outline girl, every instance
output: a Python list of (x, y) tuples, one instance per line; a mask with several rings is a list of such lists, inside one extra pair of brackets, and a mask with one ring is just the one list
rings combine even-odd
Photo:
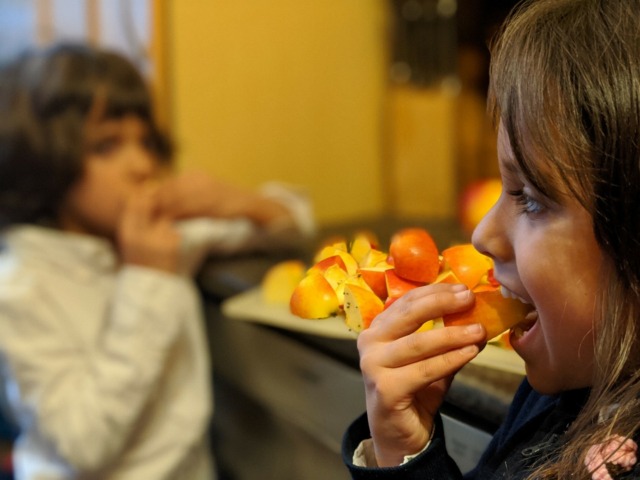
[(3, 248), (0, 252), (0, 368), (11, 415), (21, 431), (13, 453), (16, 479), (170, 479), (207, 480), (215, 477), (206, 440), (212, 410), (207, 346), (198, 294), (191, 276), (207, 252), (226, 253), (310, 233), (309, 203), (295, 193), (271, 186), (267, 195), (248, 193), (198, 175), (167, 176), (171, 155), (170, 143), (154, 121), (149, 92), (137, 70), (121, 56), (81, 46), (66, 45), (23, 56), (0, 71), (0, 221)]
[[(492, 54), (490, 103), (499, 128), (498, 153), (503, 189), (500, 199), (474, 232), (473, 242), (478, 250), (492, 257), (505, 295), (517, 297), (531, 306), (531, 314), (510, 333), (513, 347), (525, 361), (527, 376), (515, 397), (510, 412), (475, 469), (465, 479), (585, 479), (640, 478), (636, 447), (640, 431), (640, 251), (640, 141), (640, 0), (539, 0), (525, 2), (508, 21)], [(354, 479), (434, 479), (463, 478), (446, 452), (438, 409), (455, 372), (476, 355), (485, 340), (482, 326), (454, 327), (413, 334), (425, 320), (470, 307), (474, 296), (462, 286), (436, 285), (414, 290), (378, 317), (358, 341), (367, 399), (367, 416), (356, 421), (347, 432), (343, 446), (345, 458)]]

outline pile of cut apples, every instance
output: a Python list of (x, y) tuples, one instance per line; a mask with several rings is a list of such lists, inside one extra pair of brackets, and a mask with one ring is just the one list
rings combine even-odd
[[(526, 313), (526, 306), (516, 299), (502, 297), (498, 284), (493, 277), (493, 261), (480, 253), (470, 244), (460, 244), (439, 251), (432, 237), (427, 230), (420, 228), (405, 228), (392, 235), (388, 251), (382, 249), (375, 235), (369, 232), (356, 233), (350, 241), (341, 238), (328, 241), (315, 255), (312, 266), (308, 268), (299, 260), (290, 260), (279, 263), (269, 270), (262, 281), (263, 298), (269, 304), (288, 304), (291, 313), (303, 319), (323, 319), (341, 315), (349, 329), (359, 332), (369, 327), (374, 319), (384, 310), (410, 290), (432, 283), (463, 283), (475, 293), (475, 305), (467, 311), (445, 316), (442, 320), (445, 326), (478, 322), (482, 323), (487, 331), (487, 339), (492, 339), (523, 320)], [(427, 329), (432, 327), (434, 321), (429, 321), (422, 328)]]

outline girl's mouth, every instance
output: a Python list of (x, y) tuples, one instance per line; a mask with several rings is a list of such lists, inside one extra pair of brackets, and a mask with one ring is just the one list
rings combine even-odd
[(519, 339), (525, 336), (525, 335), (535, 324), (538, 318), (538, 312), (530, 302), (501, 285), (501, 293), (503, 297), (516, 299), (525, 304), (531, 306), (531, 310), (526, 315), (523, 321), (511, 328), (511, 336), (515, 339)]
[(536, 322), (538, 318), (538, 314), (537, 310), (533, 309), (526, 315), (524, 321), (515, 326), (511, 330), (511, 334), (514, 339), (519, 339), (525, 336), (528, 331), (533, 327)]

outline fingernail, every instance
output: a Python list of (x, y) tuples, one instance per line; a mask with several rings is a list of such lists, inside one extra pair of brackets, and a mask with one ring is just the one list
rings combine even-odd
[(466, 300), (469, 298), (470, 294), (470, 290), (468, 290), (465, 286), (465, 289), (454, 294), (456, 298), (462, 300)]
[(464, 291), (468, 290), (467, 286), (464, 284), (454, 284), (453, 283), (452, 288), (454, 292)]
[(476, 334), (481, 332), (482, 328), (480, 324), (476, 323), (472, 324), (471, 324), (466, 327), (465, 332), (468, 334)]
[(465, 355), (469, 355), (478, 353), (479, 349), (477, 345), (471, 345), (463, 347), (459, 350), (461, 354)]

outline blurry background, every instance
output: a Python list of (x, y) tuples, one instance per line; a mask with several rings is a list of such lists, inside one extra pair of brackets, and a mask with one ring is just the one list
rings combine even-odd
[(321, 224), (382, 215), (449, 217), (454, 214), (457, 195), (471, 180), (496, 175), (493, 128), (485, 119), (487, 40), (514, 0), (257, 0), (238, 2), (227, 0), (0, 0), (0, 58), (6, 58), (27, 45), (43, 45), (59, 40), (80, 39), (125, 51), (145, 71), (157, 92), (159, 112), (177, 141), (179, 168), (202, 168), (233, 182), (252, 187), (272, 178), (302, 186), (311, 195)]

